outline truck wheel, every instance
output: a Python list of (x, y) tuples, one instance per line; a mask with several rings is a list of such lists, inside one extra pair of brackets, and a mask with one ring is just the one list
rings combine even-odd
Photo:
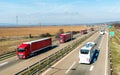
[(26, 56), (26, 60), (27, 59), (31, 56), (27, 55), (29, 56)]

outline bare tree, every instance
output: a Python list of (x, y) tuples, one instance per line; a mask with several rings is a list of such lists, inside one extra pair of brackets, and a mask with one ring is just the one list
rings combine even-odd
[(60, 34), (64, 33), (64, 30), (63, 29), (59, 29), (57, 33), (55, 35), (56, 38), (59, 38)]
[(120, 28), (120, 23), (113, 23), (112, 26), (114, 26), (116, 28)]

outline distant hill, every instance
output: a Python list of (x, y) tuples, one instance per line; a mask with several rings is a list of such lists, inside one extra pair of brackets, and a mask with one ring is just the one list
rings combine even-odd
[(120, 21), (113, 21), (109, 22), (104, 22), (107, 24), (119, 23), (120, 23)]
[(8, 27), (17, 26), (14, 24), (4, 23), (0, 23), (0, 27)]
[(86, 25), (96, 25), (107, 24), (120, 23), (120, 21), (111, 21), (109, 22), (94, 23), (90, 23), (78, 24), (41, 24), (43, 25), (37, 24), (30, 24), (32, 25), (23, 24), (19, 25), (21, 24), (17, 25), (13, 23), (14, 24), (10, 23), (12, 24), (8, 23), (0, 23), (0, 27), (17, 27), (26, 26), (24, 27), (29, 26), (59, 26), (57, 25), (62, 26), (70, 26), (75, 25), (73, 26)]

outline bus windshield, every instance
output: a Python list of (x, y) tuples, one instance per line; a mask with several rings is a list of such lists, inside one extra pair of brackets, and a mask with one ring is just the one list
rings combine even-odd
[(82, 54), (88, 54), (89, 52), (89, 50), (85, 50), (81, 49), (80, 52)]
[(26, 50), (23, 48), (18, 48), (18, 52), (24, 52)]

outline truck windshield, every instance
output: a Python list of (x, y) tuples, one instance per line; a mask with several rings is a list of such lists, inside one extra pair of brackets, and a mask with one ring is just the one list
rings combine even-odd
[(26, 50), (23, 48), (18, 48), (18, 52), (24, 52)]
[(89, 50), (85, 50), (81, 49), (80, 52), (82, 54), (88, 54), (89, 52)]
[(63, 37), (64, 36), (60, 36), (61, 40)]

